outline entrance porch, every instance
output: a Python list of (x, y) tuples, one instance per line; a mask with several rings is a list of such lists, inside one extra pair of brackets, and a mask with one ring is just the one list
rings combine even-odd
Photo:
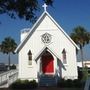
[(37, 76), (39, 84), (39, 85), (44, 86), (52, 86), (56, 85), (58, 78), (63, 77), (61, 76), (62, 74), (62, 69), (61, 71), (62, 65), (62, 63), (60, 59), (56, 53), (53, 52), (55, 51), (51, 51), (51, 49), (47, 47), (46, 47), (41, 51), (40, 52), (36, 57), (35, 59), (37, 63), (37, 74), (38, 78)]
[(40, 70), (39, 74), (40, 72), (39, 77), (39, 85), (42, 86), (56, 86), (57, 82), (57, 79), (55, 71), (55, 62), (54, 57), (50, 52), (46, 50), (41, 56), (40, 61)]

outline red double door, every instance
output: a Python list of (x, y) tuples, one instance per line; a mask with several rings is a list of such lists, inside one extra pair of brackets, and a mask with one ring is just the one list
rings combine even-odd
[(54, 72), (54, 59), (52, 55), (48, 52), (44, 55), (42, 55), (42, 72), (45, 74), (50, 74), (48, 73), (53, 74)]

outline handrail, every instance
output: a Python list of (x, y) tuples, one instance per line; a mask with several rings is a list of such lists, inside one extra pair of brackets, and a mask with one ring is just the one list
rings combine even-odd
[(4, 84), (8, 84), (8, 86), (16, 80), (17, 80), (18, 76), (18, 70), (11, 70), (0, 74), (0, 86), (2, 86)]
[(5, 74), (11, 73), (13, 71), (13, 72), (17, 72), (19, 70), (15, 69), (17, 70), (11, 70), (6, 72), (1, 73), (0, 76), (4, 75)]

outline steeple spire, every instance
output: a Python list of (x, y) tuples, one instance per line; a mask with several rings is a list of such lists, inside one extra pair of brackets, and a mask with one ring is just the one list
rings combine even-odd
[(46, 3), (43, 3), (45, 4), (41, 6), (45, 9), (44, 10), (45, 12), (47, 7)]

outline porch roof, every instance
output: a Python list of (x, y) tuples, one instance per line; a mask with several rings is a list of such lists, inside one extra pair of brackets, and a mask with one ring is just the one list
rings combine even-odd
[(37, 61), (40, 57), (40, 55), (41, 57), (43, 53), (47, 50), (56, 57), (60, 60), (61, 60), (60, 56), (51, 48), (48, 46), (44, 46), (46, 47), (43, 47), (41, 51), (34, 57), (34, 60)]

